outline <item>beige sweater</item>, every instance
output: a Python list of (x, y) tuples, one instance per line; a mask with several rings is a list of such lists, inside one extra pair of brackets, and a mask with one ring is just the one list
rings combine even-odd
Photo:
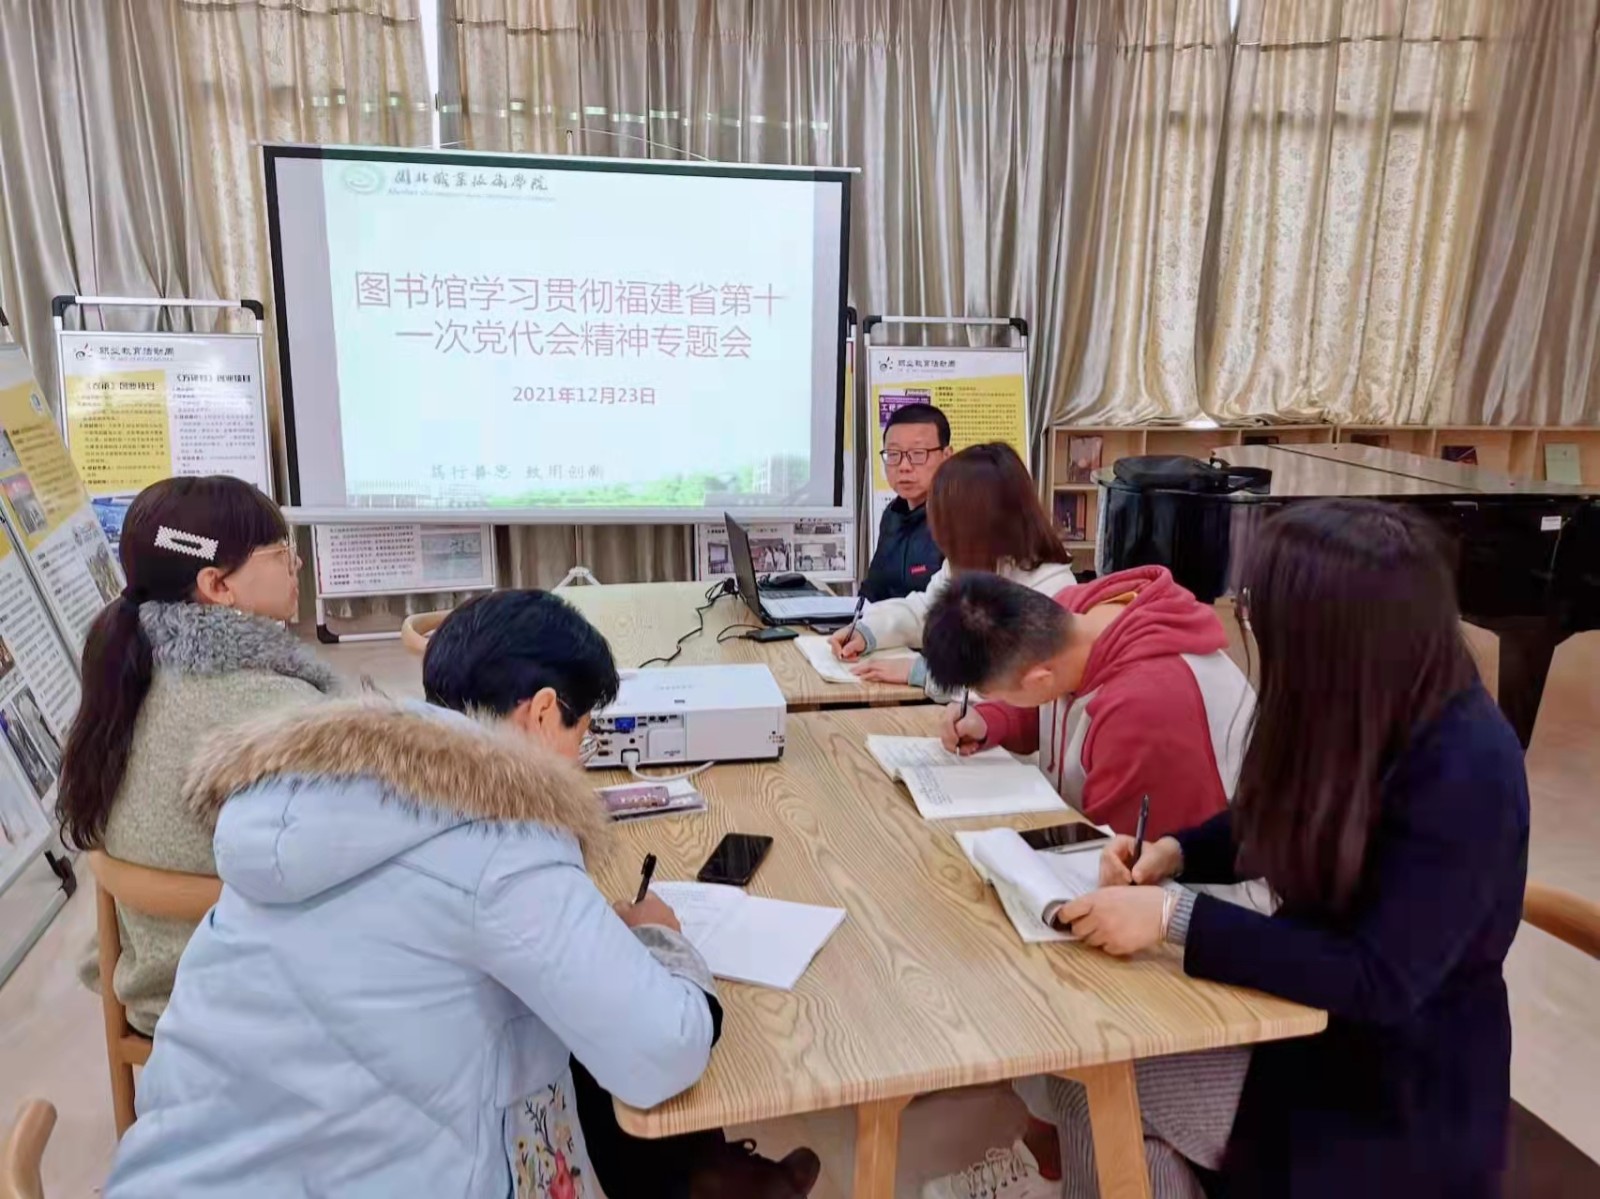
[[(108, 820), (102, 848), (113, 857), (157, 868), (215, 876), (211, 824), (192, 814), (180, 796), (193, 752), (207, 734), (273, 710), (317, 702), (336, 689), (334, 676), (297, 637), (274, 623), (225, 608), (185, 604), (145, 604), (140, 619), (152, 646), (155, 666), (150, 689), (141, 708), (126, 771)], [(170, 996), (178, 963), (194, 926), (118, 909), (122, 949), (114, 980), (116, 994), (128, 1008), (130, 1024), (150, 1035)], [(79, 973), (88, 986), (98, 987), (98, 967), (93, 948)]]

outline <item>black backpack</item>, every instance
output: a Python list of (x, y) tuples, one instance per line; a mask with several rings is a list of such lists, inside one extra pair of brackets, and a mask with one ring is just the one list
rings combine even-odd
[(1239, 491), (1266, 492), (1270, 486), (1271, 470), (1258, 467), (1232, 467), (1226, 461), (1213, 457), (1207, 461), (1180, 455), (1153, 455), (1118, 459), (1113, 466), (1114, 478), (1120, 483), (1136, 491), (1165, 490), (1204, 494), (1227, 494)]
[(1206, 461), (1183, 456), (1146, 456), (1116, 460), (1113, 482), (1107, 487), (1101, 517), (1098, 567), (1108, 572), (1146, 564), (1168, 566), (1177, 582), (1192, 591), (1201, 602), (1210, 603), (1227, 590), (1229, 568), (1226, 551), (1230, 543), (1230, 526), (1236, 505), (1189, 498), (1195, 496), (1223, 496), (1241, 491), (1268, 494), (1272, 471), (1264, 468), (1234, 467), (1216, 458)]

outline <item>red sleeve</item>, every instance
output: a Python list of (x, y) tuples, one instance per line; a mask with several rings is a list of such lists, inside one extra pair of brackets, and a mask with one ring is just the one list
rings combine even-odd
[(1085, 776), (1082, 798), (1084, 816), (1097, 823), (1106, 824), (1119, 834), (1134, 834), (1143, 796), (1149, 795), (1151, 802), (1147, 841), (1197, 825), (1225, 809), (1227, 805), (1212, 747), (1204, 705), (1193, 674), (1179, 657), (1150, 661), (1103, 686), (1086, 708), (1090, 724), (1081, 753)]
[(988, 730), (985, 749), (999, 745), (1016, 754), (1032, 754), (1039, 750), (1039, 716), (1037, 708), (1019, 708), (999, 702), (985, 702), (976, 706), (976, 711), (984, 720)]

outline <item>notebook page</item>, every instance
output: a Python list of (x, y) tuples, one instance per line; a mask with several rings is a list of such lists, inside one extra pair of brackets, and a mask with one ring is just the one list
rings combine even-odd
[(845, 917), (845, 910), (750, 896), (737, 888), (711, 884), (674, 882), (655, 886), (656, 893), (677, 912), (686, 938), (694, 945), (715, 977), (785, 990), (791, 989)]
[(1035, 766), (1012, 762), (974, 770), (965, 766), (915, 767), (902, 771), (902, 776), (921, 815), (926, 819), (948, 819), (979, 816), (996, 816), (1047, 811), (1064, 810), (1068, 807)]
[(981, 766), (1015, 763), (1016, 759), (1006, 750), (996, 747), (964, 758), (944, 749), (937, 738), (870, 734), (866, 739), (866, 747), (891, 779), (899, 780), (904, 770), (915, 767), (956, 766), (966, 765)]
[[(851, 671), (851, 664), (835, 658), (829, 639), (816, 635), (800, 635), (794, 639), (793, 644), (823, 679), (830, 682), (855, 685), (862, 685), (862, 680)], [(910, 659), (916, 656), (913, 652), (902, 648), (893, 648), (875, 652), (867, 656), (874, 660)]]
[(650, 889), (673, 910), (678, 919), (685, 937), (706, 958), (706, 946), (714, 941), (719, 931), (729, 920), (733, 912), (747, 900), (744, 892), (738, 888), (724, 885), (693, 882), (655, 882)]
[(1045, 924), (1063, 904), (1099, 888), (1099, 854), (1046, 854), (1033, 850), (1015, 830), (995, 829), (979, 834), (973, 843), (972, 852), (975, 863), (983, 868), (992, 879), (1006, 883), (1025, 899), (1028, 911)]

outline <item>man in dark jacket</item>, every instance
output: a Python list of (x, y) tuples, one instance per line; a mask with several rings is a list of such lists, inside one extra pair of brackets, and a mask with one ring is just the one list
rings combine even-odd
[(926, 505), (936, 471), (950, 455), (950, 425), (944, 413), (930, 404), (912, 404), (894, 411), (885, 429), (884, 448), (880, 453), (887, 478), (897, 495), (881, 518), (877, 545), (860, 592), (871, 602), (904, 597), (912, 592), (925, 590), (944, 560), (927, 526)]

